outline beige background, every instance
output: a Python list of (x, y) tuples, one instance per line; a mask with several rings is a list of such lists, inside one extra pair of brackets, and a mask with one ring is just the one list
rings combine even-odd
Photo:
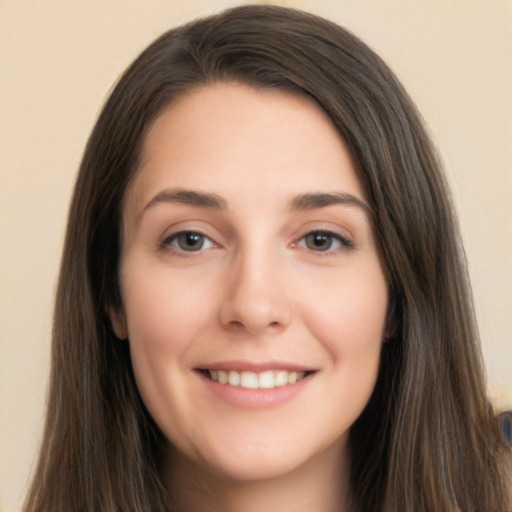
[[(0, 510), (18, 510), (40, 435), (49, 357), (52, 300), (70, 190), (84, 145), (100, 106), (113, 82), (139, 51), (166, 29), (191, 18), (242, 2), (195, 0), (0, 0), (0, 285)], [(281, 3), (321, 13), (352, 29), (381, 54), (398, 74), (421, 109), (443, 157), (459, 211), (475, 292), (477, 312), (482, 334), (491, 395), (499, 406), (512, 406), (512, 329), (510, 323), (512, 308), (512, 0), (300, 0)]]

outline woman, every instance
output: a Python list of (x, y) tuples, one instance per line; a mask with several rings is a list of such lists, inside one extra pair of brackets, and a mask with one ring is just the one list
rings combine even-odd
[(511, 510), (506, 454), (501, 451), (491, 407), (487, 399), (468, 283), (456, 223), (439, 164), (413, 104), (386, 65), (358, 39), (326, 20), (287, 8), (240, 7), (168, 32), (149, 47), (127, 70), (107, 101), (88, 143), (73, 196), (55, 311), (51, 386), (44, 443), (25, 510), (243, 510), (452, 511)]

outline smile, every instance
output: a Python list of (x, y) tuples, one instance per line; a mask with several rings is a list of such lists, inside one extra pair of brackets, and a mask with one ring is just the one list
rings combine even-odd
[(270, 389), (292, 385), (304, 379), (311, 372), (299, 371), (275, 370), (269, 370), (260, 372), (228, 370), (203, 370), (202, 373), (210, 380), (221, 384), (249, 389)]

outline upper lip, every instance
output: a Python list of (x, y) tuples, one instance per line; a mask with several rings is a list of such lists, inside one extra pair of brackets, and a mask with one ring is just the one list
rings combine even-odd
[(259, 362), (239, 360), (226, 360), (199, 365), (195, 368), (198, 370), (222, 370), (227, 371), (231, 370), (240, 372), (244, 371), (261, 372), (271, 370), (281, 370), (303, 372), (315, 371), (315, 368), (314, 368), (300, 364), (281, 361), (263, 361)]

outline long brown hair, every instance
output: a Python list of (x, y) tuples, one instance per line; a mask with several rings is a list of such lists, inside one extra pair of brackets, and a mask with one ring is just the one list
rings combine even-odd
[(45, 432), (37, 469), (24, 511), (164, 511), (172, 501), (161, 480), (160, 461), (164, 439), (140, 399), (132, 372), (128, 344), (115, 338), (105, 312), (120, 305), (118, 274), (121, 208), (125, 188), (137, 171), (141, 149), (147, 129), (165, 106), (187, 91), (216, 81), (233, 80), (256, 87), (280, 89), (311, 97), (327, 114), (352, 152), (360, 181), (373, 212), (373, 227), (390, 288), (389, 340), (384, 344), (379, 377), (371, 400), (350, 431), (351, 486), (354, 509), (363, 511), (404, 512), (486, 511), (503, 512), (512, 508), (506, 477), (506, 455), (499, 445), (492, 408), (486, 396), (484, 374), (465, 263), (456, 221), (440, 165), (414, 105), (388, 67), (361, 40), (329, 21), (296, 10), (267, 6), (249, 6), (232, 9), (167, 32), (142, 53), (127, 70), (111, 94), (88, 141), (72, 199), (55, 307), (51, 375)]

